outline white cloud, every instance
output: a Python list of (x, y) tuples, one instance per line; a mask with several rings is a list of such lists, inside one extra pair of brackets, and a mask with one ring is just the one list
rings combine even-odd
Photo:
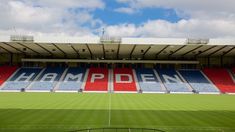
[(176, 37), (192, 38), (190, 37), (199, 38), (231, 38), (235, 36), (235, 21), (215, 20), (209, 21), (205, 20), (195, 19), (191, 19), (189, 20), (181, 20), (176, 23), (172, 23), (164, 20), (157, 20), (147, 21), (147, 22), (137, 26), (138, 25), (130, 24), (123, 24), (112, 26), (107, 26), (106, 29), (107, 34), (111, 36), (132, 37)]
[(133, 24), (122, 24), (118, 25), (108, 26), (104, 29), (106, 30), (106, 34), (110, 36), (117, 36), (121, 37), (126, 36), (124, 37), (129, 36), (136, 36), (138, 35), (137, 31), (138, 29), (138, 27), (137, 27)]
[[(202, 1), (198, 0), (115, 0), (118, 2), (125, 4), (125, 8), (129, 8), (133, 11), (132, 13), (138, 12), (142, 9), (147, 8), (159, 8), (172, 9), (176, 11), (177, 15), (183, 19), (177, 22), (171, 22), (163, 20), (150, 20), (139, 25), (131, 24), (132, 23), (126, 24), (122, 24), (114, 26), (107, 27), (110, 35), (124, 36), (128, 36), (157, 37), (211, 37), (215, 38), (222, 37), (222, 38), (229, 37), (231, 38), (235, 36), (235, 7), (234, 9), (235, 1), (233, 0), (222, 0), (224, 1), (218, 0), (219, 1), (211, 0), (206, 0)], [(129, 30), (125, 28), (130, 28), (131, 31), (136, 31), (128, 34), (124, 32)], [(110, 29), (115, 30), (117, 31), (110, 31)], [(126, 29), (124, 31), (119, 29)]]
[(88, 9), (103, 8), (105, 7), (105, 3), (101, 0), (34, 0), (28, 1), (30, 0), (24, 0), (25, 2), (32, 3), (35, 5), (41, 5), (47, 7), (65, 8), (69, 8), (67, 7), (74, 8), (84, 8)]
[[(95, 19), (92, 13), (95, 9), (103, 9), (106, 5), (100, 0), (89, 0), (83, 1), (85, 0), (49, 0), (51, 1), (43, 0), (30, 0), (32, 1), (24, 0), (19, 1), (11, 0), (2, 0), (0, 3), (0, 18), (2, 18), (0, 22), (0, 35), (10, 35), (15, 33), (14, 28), (18, 34), (60, 34), (85, 36), (88, 35), (93, 35), (90, 28), (97, 28), (102, 22), (101, 20)], [(84, 26), (85, 23), (88, 26)]]
[(121, 7), (122, 8), (118, 8), (114, 10), (114, 11), (122, 13), (130, 14), (134, 14), (135, 12), (135, 10), (131, 8)]
[(218, 1), (212, 0), (202, 0), (204, 1), (196, 0), (116, 0), (117, 2), (126, 4), (128, 7), (126, 8), (130, 8), (134, 11), (139, 11), (140, 9), (147, 8), (157, 8), (174, 9), (179, 16), (185, 18), (186, 16), (192, 18), (196, 18), (211, 19), (211, 18), (215, 19), (219, 18), (228, 19), (235, 19), (235, 7), (234, 9), (235, 1), (233, 0), (216, 0)]
[(177, 22), (171, 22), (164, 20), (147, 20), (141, 24), (128, 23), (124, 23), (116, 25), (108, 25), (98, 18), (95, 18), (93, 13), (97, 9), (104, 9), (106, 6), (103, 0), (0, 0), (0, 35), (8, 35), (15, 34), (15, 29), (17, 34), (43, 35), (80, 36), (93, 36), (97, 35), (101, 28), (105, 27), (106, 31), (110, 36), (139, 37), (201, 37), (218, 38), (235, 37), (235, 8), (232, 6), (235, 5), (235, 1), (233, 0), (216, 1), (212, 0), (204, 0), (203, 2), (196, 0), (116, 0), (119, 2), (123, 3), (125, 7), (120, 7), (113, 10), (122, 13), (133, 14), (136, 12), (140, 11), (144, 8), (166, 8), (175, 10), (178, 15), (184, 19)]

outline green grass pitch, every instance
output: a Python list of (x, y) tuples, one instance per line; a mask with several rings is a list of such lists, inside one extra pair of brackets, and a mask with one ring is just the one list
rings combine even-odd
[(179, 131), (192, 132), (204, 131), (211, 132), (235, 132), (235, 96), (231, 95), (197, 95), (163, 94), (95, 94), (91, 93), (87, 94), (69, 93), (0, 93), (0, 131), (46, 131), (71, 131), (84, 128), (118, 127), (147, 128), (157, 128), (169, 132)]

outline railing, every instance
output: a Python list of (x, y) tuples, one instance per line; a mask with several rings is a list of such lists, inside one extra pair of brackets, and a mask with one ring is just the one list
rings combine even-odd
[(34, 42), (34, 37), (33, 36), (19, 35), (11, 35), (10, 37), (10, 41), (13, 42)]
[(119, 37), (112, 37), (106, 36), (102, 36), (100, 39), (100, 43), (105, 44), (120, 44), (121, 42), (121, 38)]
[(92, 128), (88, 129), (82, 129), (70, 131), (71, 132), (166, 132), (164, 131), (159, 129), (145, 128)]
[(190, 44), (208, 44), (210, 40), (208, 39), (192, 39), (191, 38), (187, 39), (187, 42), (185, 43)]

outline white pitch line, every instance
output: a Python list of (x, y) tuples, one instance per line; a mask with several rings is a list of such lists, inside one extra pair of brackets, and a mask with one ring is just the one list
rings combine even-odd
[(109, 93), (109, 124), (108, 124), (110, 127), (111, 123), (111, 93)]

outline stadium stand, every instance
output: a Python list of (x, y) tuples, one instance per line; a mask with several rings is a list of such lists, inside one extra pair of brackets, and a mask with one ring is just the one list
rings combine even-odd
[(86, 70), (86, 68), (68, 68), (68, 69), (64, 77), (63, 76), (63, 80), (60, 82), (59, 83), (58, 89), (55, 90), (59, 91), (77, 91), (81, 89), (82, 87), (82, 85), (84, 77)]
[(90, 68), (88, 74), (88, 78), (87, 78), (84, 90), (87, 91), (99, 91), (101, 92), (108, 91), (108, 69), (106, 68)]
[(179, 70), (179, 72), (183, 77), (191, 86), (195, 91), (196, 89), (196, 92), (207, 92), (211, 93), (216, 92), (218, 93), (219, 91), (214, 85), (209, 82), (206, 77), (202, 74), (200, 70)]
[(162, 81), (165, 86), (169, 92), (192, 92), (192, 89), (188, 87), (187, 83), (183, 81), (183, 80), (174, 69), (157, 69), (157, 70)]
[(113, 71), (113, 87), (115, 92), (137, 92), (136, 82), (133, 74), (133, 70), (130, 68), (114, 68)]
[(63, 73), (65, 69), (66, 68), (58, 67), (49, 67), (47, 68), (38, 75), (39, 77), (35, 79), (35, 80), (28, 90), (45, 91), (49, 91), (53, 90), (53, 89), (56, 85)]
[(235, 93), (235, 85), (234, 81), (233, 81), (231, 76), (228, 72), (227, 69), (221, 68), (206, 68), (204, 69), (203, 70), (203, 71), (214, 84), (219, 88), (221, 92), (226, 93)]
[(119, 92), (138, 92), (140, 91), (146, 93), (164, 93), (168, 92), (185, 93), (183, 92), (216, 93), (235, 93), (235, 84), (233, 76), (235, 72), (234, 68), (229, 71), (227, 69), (219, 68), (207, 68), (203, 69), (203, 71), (195, 69), (186, 70), (164, 69), (138, 68), (134, 69), (130, 68), (116, 68), (112, 69), (104, 68), (88, 68), (75, 67), (71, 68), (53, 67), (42, 68), (36, 67), (32, 67), (28, 68), (24, 67), (18, 69), (14, 66), (0, 66), (0, 80), (1, 90), (6, 91), (19, 91), (23, 89), (27, 91), (57, 91), (61, 92), (65, 91), (72, 92), (82, 91), (93, 92), (106, 92), (110, 91)]
[(161, 87), (161, 83), (157, 77), (154, 72), (154, 69), (140, 68), (136, 69), (135, 69), (137, 76), (138, 81), (140, 88), (143, 92), (166, 92), (165, 88), (163, 88)]
[(27, 89), (27, 88), (32, 82), (42, 69), (43, 68), (21, 68), (16, 72), (15, 73), (11, 78), (7, 81), (3, 87), (3, 90), (16, 90)]
[(0, 86), (6, 81), (7, 81), (8, 78), (16, 71), (17, 67), (15, 66), (1, 66), (0, 69)]

